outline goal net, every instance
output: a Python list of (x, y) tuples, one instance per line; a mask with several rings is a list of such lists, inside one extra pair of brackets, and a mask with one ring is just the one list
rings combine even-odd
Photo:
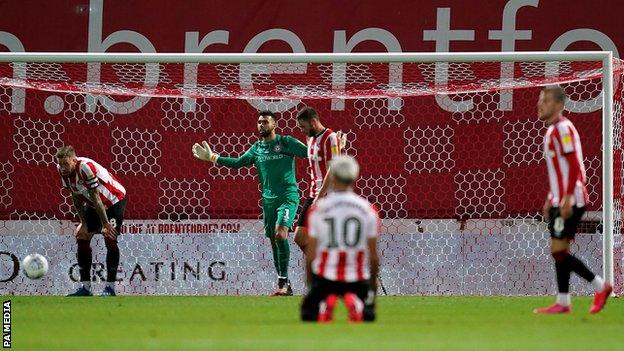
[[(363, 170), (355, 190), (379, 207), (383, 222), (380, 244), (383, 283), (389, 294), (436, 294), (533, 295), (554, 293), (556, 287), (548, 246), (549, 233), (540, 212), (548, 188), (542, 146), (545, 125), (536, 118), (536, 102), (542, 85), (560, 84), (569, 95), (565, 114), (574, 122), (581, 136), (588, 179), (589, 205), (572, 250), (593, 268), (614, 280), (617, 294), (623, 291), (622, 208), (624, 202), (622, 106), (624, 99), (624, 62), (601, 52), (569, 53), (361, 54), (0, 54), (0, 294), (66, 293), (69, 284), (78, 279), (73, 232), (76, 220), (68, 195), (61, 187), (54, 156), (57, 147), (71, 143), (81, 156), (92, 158), (112, 171), (128, 189), (129, 199), (121, 245), (120, 293), (209, 294), (265, 294), (275, 282), (269, 246), (263, 237), (259, 185), (254, 168), (229, 169), (194, 160), (190, 151), (193, 143), (206, 139), (221, 156), (239, 156), (257, 139), (256, 111), (268, 109), (277, 113), (278, 132), (305, 140), (296, 123), (296, 112), (306, 105), (316, 108), (325, 126), (347, 133), (346, 153), (357, 157)], [(19, 271), (19, 260), (35, 251), (50, 259), (51, 275), (39, 281), (29, 281)], [(293, 245), (290, 271), (294, 286), (303, 292), (302, 253)], [(105, 252), (101, 237), (94, 238), (94, 281), (103, 281)], [(297, 160), (297, 172), (302, 198), (307, 195), (306, 160)], [(574, 277), (572, 283), (574, 293), (589, 294), (592, 288)]]

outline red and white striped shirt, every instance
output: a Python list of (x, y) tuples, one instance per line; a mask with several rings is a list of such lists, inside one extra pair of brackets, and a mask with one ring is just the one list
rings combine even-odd
[(380, 220), (377, 210), (365, 199), (352, 192), (334, 192), (325, 197), (320, 199), (313, 205), (308, 213), (307, 226), (307, 232), (317, 240), (316, 256), (313, 261), (312, 266), (313, 273), (328, 280), (343, 282), (353, 282), (365, 280), (370, 278), (368, 239), (379, 236)]
[(332, 157), (340, 155), (340, 145), (336, 133), (330, 129), (326, 129), (317, 136), (307, 138), (308, 156), (309, 165), (308, 172), (310, 176), (309, 191), (309, 196), (314, 199), (320, 192), (329, 164)]
[(126, 190), (120, 182), (105, 168), (93, 160), (85, 157), (77, 157), (76, 171), (70, 177), (65, 177), (61, 174), (59, 165), (57, 168), (61, 175), (62, 181), (64, 187), (70, 189), (72, 193), (80, 195), (89, 205), (93, 206), (89, 196), (88, 189), (97, 189), (101, 200), (105, 207), (109, 208), (124, 198), (126, 194)]
[(564, 117), (560, 117), (558, 121), (548, 127), (547, 131), (544, 138), (544, 153), (547, 165), (550, 188), (548, 196), (551, 201), (552, 206), (557, 207), (565, 196), (569, 194), (573, 194), (574, 201), (573, 205), (580, 207), (585, 206), (588, 201), (588, 193), (585, 185), (586, 181), (586, 172), (583, 163), (583, 154), (579, 134), (571, 121)]

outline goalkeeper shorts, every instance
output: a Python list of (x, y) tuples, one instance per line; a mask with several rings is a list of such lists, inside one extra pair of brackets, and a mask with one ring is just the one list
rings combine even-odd
[(298, 199), (285, 199), (282, 201), (268, 203), (263, 201), (263, 211), (265, 235), (268, 237), (274, 237), (276, 226), (284, 226), (291, 230), (293, 225), (298, 205)]

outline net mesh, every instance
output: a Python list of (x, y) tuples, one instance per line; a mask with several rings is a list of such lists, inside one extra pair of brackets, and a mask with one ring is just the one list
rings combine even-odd
[[(255, 128), (256, 110), (267, 109), (277, 112), (278, 133), (304, 138), (296, 126), (295, 113), (304, 106), (315, 107), (327, 127), (347, 133), (347, 153), (357, 157), (362, 167), (362, 176), (356, 185), (357, 191), (379, 206), (383, 222), (381, 248), (384, 278), (393, 293), (470, 294), (539, 294), (553, 291), (555, 285), (547, 245), (548, 233), (539, 213), (547, 190), (546, 171), (541, 149), (545, 126), (534, 117), (541, 84), (562, 84), (569, 96), (566, 113), (580, 132), (588, 177), (589, 211), (582, 223), (575, 250), (598, 272), (602, 266), (602, 87), (600, 62), (558, 62), (473, 63), (299, 64), (109, 64), (0, 63), (0, 233), (9, 251), (21, 247), (38, 250), (24, 234), (71, 236), (75, 218), (68, 195), (61, 188), (53, 153), (63, 144), (73, 144), (81, 156), (93, 158), (113, 172), (130, 192), (125, 232), (144, 235), (176, 234), (199, 248), (216, 233), (235, 232), (227, 249), (233, 262), (263, 260), (256, 247), (245, 244), (235, 236), (262, 232), (259, 186), (254, 168), (228, 169), (196, 161), (189, 152), (193, 143), (204, 139), (222, 156), (240, 156), (258, 137)], [(614, 192), (615, 224), (614, 257), (616, 292), (622, 293), (622, 207), (624, 203), (622, 105), (624, 99), (623, 62), (614, 59)], [(140, 240), (130, 235), (120, 239), (125, 261), (163, 254), (183, 258), (185, 254), (196, 257), (186, 245), (177, 253), (174, 246), (145, 253)], [(254, 293), (256, 288), (244, 282), (253, 278), (254, 274), (236, 280), (237, 288), (221, 289), (216, 292)], [(306, 161), (296, 161), (302, 198), (307, 194)], [(40, 241), (40, 253), (54, 255), (54, 239)], [(128, 285), (127, 292), (148, 291)], [(577, 291), (589, 292), (591, 288), (579, 284)], [(196, 293), (211, 293), (200, 288)]]

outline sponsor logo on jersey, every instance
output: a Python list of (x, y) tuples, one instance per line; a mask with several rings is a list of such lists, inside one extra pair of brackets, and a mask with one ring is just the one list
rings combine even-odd
[(572, 143), (572, 139), (571, 135), (567, 134), (562, 137), (562, 144), (565, 145), (571, 145)]
[(273, 151), (278, 153), (281, 152), (282, 148), (281, 145), (277, 144), (273, 147)]

